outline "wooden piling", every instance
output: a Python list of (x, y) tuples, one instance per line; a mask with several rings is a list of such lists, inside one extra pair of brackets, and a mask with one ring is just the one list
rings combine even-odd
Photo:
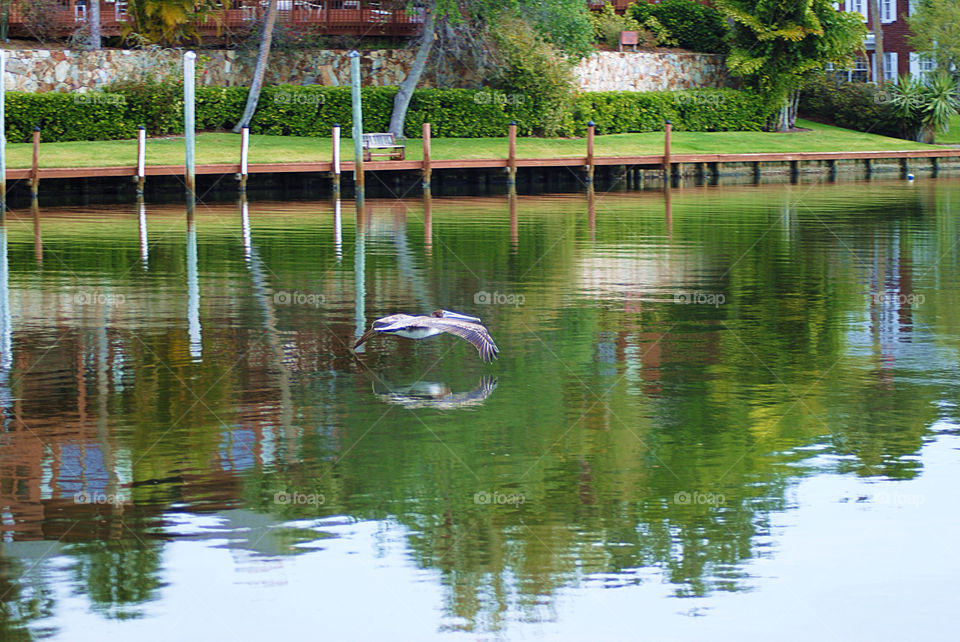
[(871, 159), (867, 158), (864, 161), (865, 175), (867, 179), (871, 178), (872, 172), (872, 166)]
[(363, 142), (362, 98), (361, 85), (360, 54), (357, 50), (351, 50), (348, 54), (351, 67), (351, 89), (353, 124), (352, 135), (354, 143), (354, 174), (355, 200), (361, 203), (360, 208), (362, 219), (362, 202), (365, 197), (365, 186), (364, 163), (362, 146)]
[(664, 181), (669, 187), (672, 166), (671, 159), (671, 142), (672, 124), (670, 120), (666, 120), (664, 131), (665, 135), (664, 140), (664, 156), (663, 163)]
[(509, 125), (508, 136), (508, 186), (516, 186), (516, 136), (517, 126), (515, 121), (511, 121)]
[(5, 122), (5, 86), (6, 54), (4, 50), (0, 50), (0, 213), (6, 209), (6, 145)]
[(146, 132), (145, 128), (142, 124), (138, 129), (137, 173), (136, 179), (137, 183), (136, 193), (138, 197), (142, 197), (144, 192), (145, 176), (145, 150)]
[(31, 197), (37, 198), (39, 185), (39, 150), (41, 130), (39, 126), (36, 126), (33, 131), (33, 143), (32, 166), (30, 180)]
[(195, 198), (195, 159), (196, 155), (195, 138), (196, 133), (195, 118), (195, 71), (196, 53), (188, 50), (183, 57), (184, 114), (185, 148), (185, 179), (188, 201), (188, 209), (192, 209), (192, 202)]
[(244, 125), (241, 130), (241, 143), (240, 166), (240, 181), (239, 188), (241, 192), (245, 192), (247, 183), (248, 173), (249, 136), (249, 125)]
[(339, 199), (341, 188), (341, 170), (340, 166), (341, 150), (341, 127), (339, 123), (335, 123), (332, 128), (332, 160), (331, 169), (333, 181), (332, 187), (334, 198)]
[(592, 185), (594, 181), (594, 146), (595, 124), (592, 120), (587, 123), (587, 145), (586, 168), (586, 182), (588, 185)]
[(425, 191), (431, 190), (431, 178), (432, 174), (431, 163), (431, 124), (425, 121), (422, 126), (423, 157), (422, 172), (422, 186)]
[(797, 183), (799, 180), (799, 161), (793, 159), (790, 163), (790, 178), (792, 183)]
[(937, 157), (933, 157), (929, 160), (931, 160), (931, 170), (933, 178), (937, 178), (939, 173), (939, 162)]

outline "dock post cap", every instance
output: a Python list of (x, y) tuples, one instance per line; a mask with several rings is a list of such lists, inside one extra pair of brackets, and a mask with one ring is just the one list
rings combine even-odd
[(672, 120), (667, 119), (666, 121), (665, 119), (665, 124), (672, 124), (671, 121)]
[(511, 120), (509, 124), (511, 126), (516, 126), (517, 124), (515, 120)]
[(338, 128), (341, 126), (340, 123), (335, 122), (333, 125), (333, 127)]
[(596, 124), (593, 120), (589, 120), (587, 124), (588, 127), (595, 127), (596, 125)]
[(37, 132), (41, 131), (41, 129), (39, 125), (38, 125), (33, 128), (34, 133), (35, 132)]
[(184, 57), (191, 60), (196, 58), (196, 54), (194, 51), (190, 50), (186, 52), (185, 51)]
[(354, 49), (352, 50), (351, 50), (347, 53), (347, 57), (351, 58), (355, 58), (360, 56), (361, 55), (358, 50)]
[(246, 124), (242, 126), (242, 129), (249, 129), (250, 127), (250, 125), (248, 124)]
[(140, 130), (145, 130), (145, 126), (143, 125), (139, 125), (138, 128)]

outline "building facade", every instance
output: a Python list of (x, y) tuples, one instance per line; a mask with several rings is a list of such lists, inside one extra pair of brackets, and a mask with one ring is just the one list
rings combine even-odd
[(865, 42), (866, 55), (858, 60), (853, 69), (838, 73), (847, 74), (849, 80), (873, 81), (881, 72), (885, 80), (895, 81), (900, 75), (908, 74), (916, 76), (926, 74), (934, 70), (935, 66), (932, 60), (924, 60), (910, 45), (907, 38), (909, 33), (908, 19), (918, 7), (918, 0), (877, 0), (882, 27), (883, 61), (877, 60), (875, 54), (875, 35), (873, 29), (873, 18), (870, 12), (868, 0), (846, 0), (833, 4), (837, 9), (861, 14), (870, 30), (869, 34)]

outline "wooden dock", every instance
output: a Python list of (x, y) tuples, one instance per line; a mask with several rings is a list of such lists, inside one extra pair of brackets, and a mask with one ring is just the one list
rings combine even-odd
[[(960, 158), (960, 149), (944, 148), (926, 150), (825, 152), (708, 154), (673, 154), (669, 156), (671, 168), (675, 170), (684, 165), (744, 163), (799, 163), (819, 161), (905, 161), (920, 159)], [(365, 172), (407, 171), (477, 169), (508, 169), (512, 163), (510, 158), (468, 159), (434, 159), (427, 161), (416, 160), (376, 161), (363, 163)], [(12, 180), (33, 178), (36, 171), (36, 179), (78, 179), (100, 177), (136, 177), (138, 173), (137, 165), (123, 166), (55, 168), (23, 168), (7, 170), (7, 177)], [(330, 161), (283, 163), (249, 163), (246, 172), (253, 174), (301, 173), (332, 173), (334, 164)], [(666, 159), (665, 155), (592, 157), (592, 166), (631, 166), (650, 169), (662, 169)], [(580, 157), (536, 158), (513, 158), (516, 168), (590, 168), (590, 158)], [(224, 164), (197, 164), (196, 174), (215, 175), (240, 174), (240, 162)], [(185, 165), (148, 165), (143, 169), (146, 176), (182, 176), (185, 172)], [(342, 173), (353, 172), (354, 163), (345, 161), (340, 163)]]

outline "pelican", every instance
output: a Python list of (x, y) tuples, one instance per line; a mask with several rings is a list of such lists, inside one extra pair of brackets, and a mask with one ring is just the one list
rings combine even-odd
[(468, 341), (478, 349), (481, 360), (488, 363), (497, 358), (499, 350), (489, 333), (478, 318), (441, 309), (433, 312), (431, 316), (421, 315), (395, 314), (375, 320), (370, 329), (366, 331), (354, 345), (354, 349), (378, 334), (388, 334), (416, 340), (422, 339), (444, 333), (452, 334)]
[(381, 401), (411, 409), (420, 408), (430, 408), (438, 410), (453, 410), (459, 408), (482, 405), (497, 386), (497, 378), (484, 374), (477, 386), (470, 392), (454, 393), (446, 383), (420, 381), (406, 385), (394, 385), (378, 379), (373, 382), (373, 391)]

